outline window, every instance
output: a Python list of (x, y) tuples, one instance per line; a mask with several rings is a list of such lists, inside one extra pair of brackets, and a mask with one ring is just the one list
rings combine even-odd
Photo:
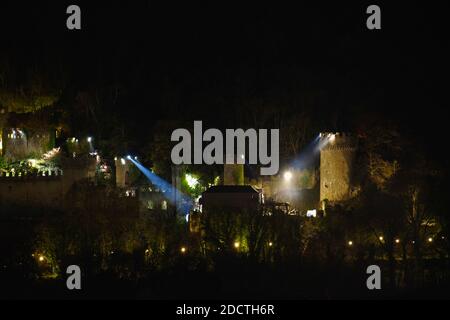
[(147, 203), (147, 209), (149, 210), (153, 210), (154, 208), (154, 204), (152, 200), (148, 200)]
[(161, 204), (161, 209), (163, 210), (167, 210), (167, 201), (163, 200)]

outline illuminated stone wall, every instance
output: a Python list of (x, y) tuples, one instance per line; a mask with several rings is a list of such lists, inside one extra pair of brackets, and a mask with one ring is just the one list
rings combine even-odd
[(47, 130), (43, 130), (40, 132), (36, 132), (33, 134), (27, 134), (23, 131), (19, 129), (8, 129), (2, 129), (2, 148), (3, 146), (2, 154), (5, 159), (9, 161), (17, 161), (32, 157), (33, 158), (39, 158), (53, 147), (52, 142), (52, 134)]
[(54, 173), (50, 176), (34, 176), (12, 177), (0, 176), (0, 206), (10, 204), (23, 206), (27, 206), (51, 208), (61, 208), (64, 204), (65, 196), (76, 182), (86, 179), (93, 179), (95, 172), (95, 159), (86, 158), (84, 159), (69, 159), (63, 160), (63, 168), (62, 172), (58, 172), (58, 176)]
[(116, 186), (120, 188), (125, 188), (129, 186), (131, 182), (130, 179), (131, 169), (133, 165), (131, 161), (130, 161), (125, 158), (116, 158), (115, 160)]
[(343, 134), (338, 134), (323, 147), (320, 153), (320, 201), (338, 202), (347, 200), (352, 197), (354, 188), (353, 183), (353, 166), (355, 158), (356, 144), (356, 139), (351, 136)]

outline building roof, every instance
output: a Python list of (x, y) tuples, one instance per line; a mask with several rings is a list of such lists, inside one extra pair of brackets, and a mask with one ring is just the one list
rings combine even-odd
[(208, 194), (209, 193), (259, 193), (256, 189), (249, 185), (221, 185), (219, 186), (213, 186), (208, 189), (204, 193)]

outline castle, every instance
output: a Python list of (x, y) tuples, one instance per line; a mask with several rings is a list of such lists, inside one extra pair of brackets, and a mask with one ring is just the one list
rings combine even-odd
[[(59, 132), (49, 126), (39, 126), (17, 127), (9, 123), (14, 122), (7, 118), (12, 115), (4, 112), (0, 114), (0, 155), (2, 162), (0, 166), (0, 205), (31, 206), (39, 208), (62, 208), (65, 196), (72, 186), (78, 181), (91, 178), (95, 175), (96, 160), (91, 157), (63, 157), (60, 148), (55, 148), (55, 140)], [(17, 123), (27, 123), (21, 118), (30, 118), (26, 115), (15, 115)]]
[[(83, 141), (73, 138), (66, 141), (68, 157), (61, 157), (58, 165), (38, 165), (43, 158), (50, 158), (61, 152), (55, 148), (55, 139), (59, 134), (57, 130), (41, 128), (35, 129), (10, 127), (5, 120), (5, 114), (0, 114), (0, 156), (7, 161), (25, 162), (23, 166), (7, 170), (0, 168), (0, 206), (4, 203), (17, 203), (43, 207), (61, 207), (66, 194), (75, 183), (84, 179), (93, 179), (99, 166), (95, 156), (78, 156)], [(320, 166), (307, 169), (288, 168), (275, 176), (250, 179), (244, 176), (244, 165), (225, 165), (222, 183), (225, 186), (248, 186), (260, 193), (258, 201), (271, 203), (275, 206), (287, 206), (288, 204), (298, 212), (305, 212), (312, 209), (320, 209), (324, 210), (326, 206), (344, 202), (353, 198), (358, 192), (354, 178), (354, 165), (357, 147), (357, 140), (353, 135), (342, 133), (321, 133), (318, 144), (320, 153)], [(125, 158), (115, 158), (115, 180), (117, 188), (125, 190), (127, 196), (140, 198), (141, 211), (160, 209), (167, 210), (173, 199), (165, 199), (163, 194), (156, 188), (150, 187), (145, 183), (137, 183), (130, 175), (134, 166)], [(179, 170), (175, 170), (172, 179), (173, 186), (179, 189), (181, 182)], [(236, 193), (240, 190), (235, 188)]]

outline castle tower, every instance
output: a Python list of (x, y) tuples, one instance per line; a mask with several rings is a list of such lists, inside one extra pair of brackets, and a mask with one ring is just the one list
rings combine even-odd
[(348, 134), (338, 133), (322, 133), (320, 142), (321, 146), (320, 157), (320, 201), (323, 205), (326, 201), (332, 203), (348, 200), (352, 197), (353, 183), (353, 166), (357, 144), (356, 138)]
[(115, 158), (116, 183), (116, 186), (120, 188), (126, 188), (130, 183), (130, 174), (131, 170), (130, 170), (132, 165), (131, 161), (125, 158)]

